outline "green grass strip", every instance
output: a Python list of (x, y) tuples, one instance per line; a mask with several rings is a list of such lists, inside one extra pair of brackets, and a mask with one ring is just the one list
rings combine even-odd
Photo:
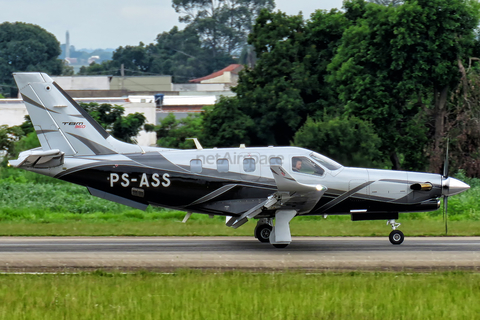
[(97, 272), (90, 274), (68, 275), (0, 275), (0, 319), (144, 319), (207, 319), (211, 320), (240, 319), (383, 319), (477, 319), (480, 312), (480, 275), (473, 273), (447, 273), (425, 274), (389, 273), (323, 273), (319, 274), (289, 273), (259, 274), (233, 272), (216, 274), (207, 272), (182, 271), (172, 274), (156, 274), (146, 273), (124, 274)]
[[(0, 236), (253, 236), (256, 221), (251, 221), (238, 229), (229, 228), (224, 225), (224, 221), (217, 219), (206, 219), (192, 220), (184, 224), (179, 220), (133, 221), (75, 221), (53, 222), (24, 222), (20, 221), (0, 222)], [(298, 218), (291, 221), (291, 231), (293, 236), (374, 236), (387, 237), (391, 230), (390, 226), (386, 226), (384, 221), (370, 221), (352, 222), (348, 220), (328, 220), (323, 221), (313, 220), (302, 220)], [(400, 228), (407, 237), (414, 236), (444, 236), (444, 225), (442, 221), (419, 220), (410, 220), (404, 221), (398, 220), (403, 223)], [(480, 236), (480, 221), (451, 221), (449, 225), (449, 236)]]

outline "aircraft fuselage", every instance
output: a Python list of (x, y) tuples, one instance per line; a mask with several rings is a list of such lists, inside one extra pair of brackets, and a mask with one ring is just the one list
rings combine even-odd
[[(299, 158), (308, 158), (312, 151), (294, 147), (268, 147), (264, 148), (242, 148), (187, 150), (174, 150), (155, 148), (147, 148), (145, 153), (120, 154), (82, 157), (66, 157), (62, 167), (45, 169), (31, 168), (35, 171), (78, 184), (129, 200), (126, 204), (143, 209), (147, 205), (151, 205), (201, 213), (231, 216), (238, 215), (267, 197), (277, 190), (270, 166), (272, 158), (277, 159), (288, 172), (300, 183), (312, 185), (320, 184), (326, 187), (327, 191), (311, 211), (303, 214), (315, 215), (332, 214), (355, 214), (397, 212), (431, 211), (439, 208), (439, 198), (442, 194), (442, 176), (437, 174), (346, 167), (340, 166), (333, 171), (319, 163), (315, 163), (324, 170), (321, 175), (308, 172), (294, 171), (292, 162)], [(429, 182), (432, 186), (431, 191), (412, 190), (411, 185)], [(228, 168), (219, 168), (219, 162), (228, 163)], [(244, 160), (249, 160), (253, 163), (244, 169)], [(261, 215), (268, 216), (268, 212)]]

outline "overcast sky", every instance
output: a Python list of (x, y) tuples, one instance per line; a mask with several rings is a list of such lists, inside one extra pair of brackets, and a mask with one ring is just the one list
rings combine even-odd
[[(61, 43), (65, 43), (65, 34), (68, 29), (70, 36), (70, 42), (76, 49), (87, 48), (114, 48), (127, 45), (137, 45), (140, 41), (151, 44), (159, 33), (169, 30), (176, 25), (183, 29), (184, 24), (178, 22), (178, 15), (171, 6), (171, 0), (117, 0), (113, 1), (91, 0), (0, 0), (0, 24), (6, 21), (13, 22), (18, 21), (36, 24), (54, 34)], [(342, 0), (276, 0), (276, 9), (291, 14), (297, 14), (300, 10), (307, 18), (316, 9), (342, 8)]]

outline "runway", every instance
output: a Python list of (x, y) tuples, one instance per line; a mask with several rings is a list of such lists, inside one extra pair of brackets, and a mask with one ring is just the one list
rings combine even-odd
[(421, 271), (458, 269), (480, 271), (480, 237), (447, 237), (407, 238), (403, 244), (398, 246), (391, 245), (387, 237), (378, 238), (352, 237), (294, 237), (293, 241), (287, 248), (278, 249), (269, 244), (261, 243), (251, 237), (0, 237), (0, 270), (4, 272), (66, 272), (97, 269), (131, 271), (140, 269), (167, 272), (182, 268), (195, 268), (219, 270), (238, 269), (256, 271), (293, 270), (299, 269), (315, 271), (334, 270), (404, 270)]

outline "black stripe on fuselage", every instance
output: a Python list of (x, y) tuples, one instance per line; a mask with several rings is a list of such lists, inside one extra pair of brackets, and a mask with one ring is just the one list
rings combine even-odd
[[(231, 188), (224, 186), (231, 185), (233, 181), (210, 177), (206, 179), (190, 173), (182, 173), (165, 170), (134, 166), (126, 166), (99, 165), (65, 174), (60, 179), (86, 186), (90, 186), (102, 191), (117, 195), (121, 197), (135, 201), (146, 201), (157, 206), (174, 207), (180, 209), (185, 208), (189, 205), (195, 205), (195, 201), (204, 197), (211, 196), (204, 202), (217, 201), (265, 198), (276, 191), (275, 187), (266, 188), (265, 186), (246, 181), (234, 181), (235, 186)], [(139, 199), (132, 195), (132, 188), (143, 189), (144, 197)], [(220, 189), (219, 194), (210, 194)], [(195, 206), (198, 210), (201, 203)]]

